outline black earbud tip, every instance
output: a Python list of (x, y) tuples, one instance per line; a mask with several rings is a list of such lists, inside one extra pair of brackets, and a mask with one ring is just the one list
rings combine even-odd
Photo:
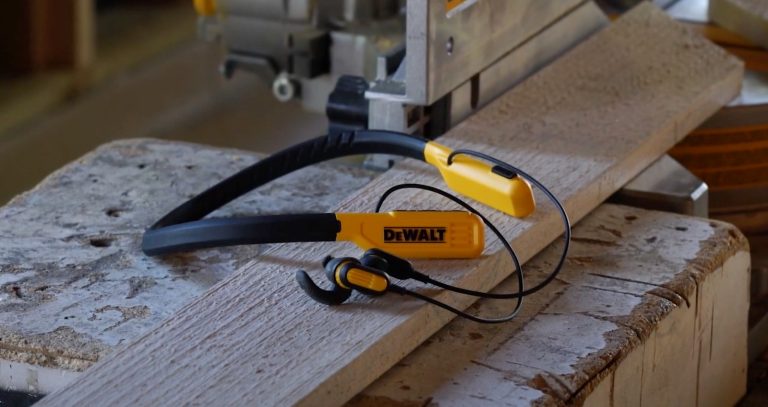
[(299, 285), (306, 294), (315, 301), (328, 305), (337, 305), (342, 303), (348, 299), (351, 295), (351, 290), (345, 289), (335, 284), (334, 285), (332, 290), (325, 290), (316, 285), (309, 275), (303, 270), (299, 270), (295, 273), (295, 277)]
[(322, 263), (323, 267), (326, 267), (328, 263), (334, 259), (332, 256), (328, 255), (322, 260)]

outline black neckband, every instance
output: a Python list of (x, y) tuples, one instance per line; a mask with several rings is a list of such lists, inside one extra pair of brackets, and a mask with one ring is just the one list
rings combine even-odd
[(425, 160), (424, 150), (428, 140), (401, 133), (378, 130), (359, 130), (318, 137), (288, 148), (267, 157), (215, 185), (169, 212), (149, 228), (143, 236), (142, 249), (147, 255), (159, 255), (188, 250), (242, 244), (275, 243), (305, 241), (334, 241), (339, 225), (334, 214), (309, 214), (252, 216), (233, 219), (201, 219), (226, 204), (258, 187), (299, 169), (328, 160), (352, 155), (373, 154), (389, 154)]

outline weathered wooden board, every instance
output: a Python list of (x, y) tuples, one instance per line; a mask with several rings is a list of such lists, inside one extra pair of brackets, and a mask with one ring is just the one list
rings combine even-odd
[[(318, 264), (325, 254), (355, 254), (350, 248), (329, 244), (297, 244), (278, 247), (220, 283), (152, 331), (98, 363), (67, 388), (44, 399), (41, 405), (76, 405), (84, 403), (104, 405), (232, 404), (245, 405), (336, 405), (354, 396), (451, 319), (449, 314), (419, 303), (391, 297), (371, 300), (355, 297), (352, 304), (331, 309), (309, 301), (291, 278), (296, 268), (308, 268), (319, 278)], [(444, 144), (484, 151), (531, 171), (564, 200), (572, 218), (577, 221), (737, 93), (743, 69), (739, 61), (673, 21), (651, 5), (643, 4), (489, 105), (443, 137)], [(490, 289), (510, 273), (509, 263), (497, 244), (489, 239), (485, 257), (475, 261), (436, 261), (419, 264), (426, 272), (472, 289)], [(544, 203), (534, 216), (523, 220), (491, 215), (525, 260), (530, 258), (561, 233), (558, 216)], [(345, 201), (340, 210), (370, 210), (385, 187), (405, 181), (439, 184), (433, 169), (412, 160), (403, 162)], [(402, 193), (391, 206), (405, 209), (446, 207), (444, 202), (429, 194)], [(439, 293), (438, 298), (460, 307), (470, 306), (470, 300)]]
[[(0, 388), (45, 393), (55, 390), (117, 346), (131, 341), (162, 321), (226, 276), (264, 251), (267, 246), (253, 246), (201, 251), (162, 259), (145, 257), (139, 248), (145, 227), (182, 201), (256, 160), (260, 155), (239, 150), (215, 148), (193, 144), (144, 139), (132, 139), (107, 144), (53, 174), (34, 189), (16, 198), (0, 211)], [(286, 177), (235, 202), (220, 211), (220, 217), (241, 213), (273, 213), (327, 210), (371, 180), (376, 172), (342, 165), (319, 165)]]
[[(720, 222), (604, 204), (574, 228), (573, 252), (559, 279), (528, 304), (522, 316), (509, 324), (490, 326), (455, 319), (349, 403), (357, 407), (380, 405), (405, 406), (436, 405), (445, 406), (490, 405), (559, 405), (563, 404), (656, 406), (733, 405), (746, 391), (746, 352), (749, 299), (750, 263), (747, 240), (735, 227)], [(562, 244), (553, 244), (527, 264), (527, 275), (537, 280), (556, 263)], [(469, 309), (488, 315), (509, 312), (510, 301), (480, 301)], [(493, 291), (513, 292), (517, 283), (510, 277)]]
[(708, 13), (711, 20), (721, 26), (740, 34), (767, 49), (768, 49), (768, 3), (764, 0), (710, 0)]

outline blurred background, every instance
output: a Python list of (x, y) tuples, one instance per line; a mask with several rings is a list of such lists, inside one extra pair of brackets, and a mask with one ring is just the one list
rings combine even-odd
[[(191, 0), (4, 0), (0, 18), (0, 207), (16, 195), (33, 187), (47, 175), (102, 144), (116, 139), (149, 137), (172, 139), (267, 152), (325, 133), (327, 121), (323, 114), (307, 112), (299, 101), (277, 102), (269, 85), (253, 75), (239, 73), (227, 81), (218, 73), (225, 47), (198, 38), (197, 16)], [(710, 185), (710, 216), (736, 224), (749, 236), (753, 250), (752, 327), (768, 314), (768, 105), (768, 50), (708, 20), (708, 0), (654, 0), (674, 17), (744, 60), (748, 69), (741, 97), (711, 118), (669, 154)], [(642, 0), (597, 0), (613, 17)], [(762, 375), (768, 377), (768, 355)]]
[(275, 100), (269, 87), (252, 75), (239, 74), (229, 81), (222, 78), (218, 69), (224, 51), (218, 45), (197, 39), (197, 16), (190, 0), (3, 0), (4, 9), (0, 17), (0, 171), (0, 204), (34, 185), (53, 171), (105, 142), (121, 138), (153, 137), (175, 139), (268, 152), (300, 140), (321, 134), (326, 126), (325, 115), (305, 112), (297, 102), (282, 103)]

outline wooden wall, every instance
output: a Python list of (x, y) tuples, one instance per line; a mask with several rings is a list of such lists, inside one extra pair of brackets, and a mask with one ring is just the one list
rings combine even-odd
[(90, 64), (93, 58), (94, 39), (94, 0), (4, 0), (4, 8), (0, 16), (0, 69), (5, 73), (21, 73), (38, 71), (53, 68), (83, 68)]

